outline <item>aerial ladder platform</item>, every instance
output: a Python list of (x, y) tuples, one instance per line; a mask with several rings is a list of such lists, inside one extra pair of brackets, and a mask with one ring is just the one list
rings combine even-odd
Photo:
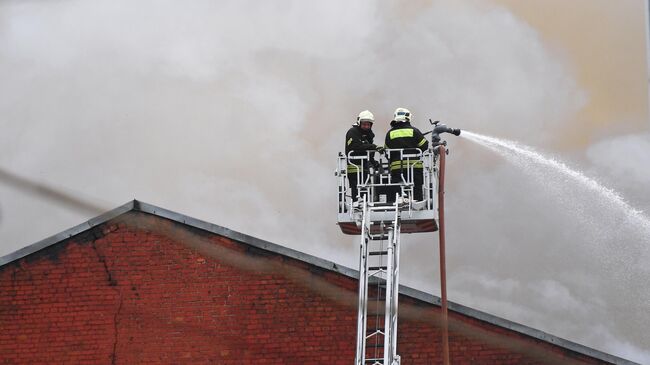
[[(336, 174), (338, 181), (338, 207), (337, 222), (343, 234), (360, 235), (359, 284), (355, 365), (400, 365), (400, 357), (397, 353), (398, 311), (400, 242), (402, 233), (413, 233), (434, 232), (438, 230), (438, 201), (437, 197), (440, 168), (441, 152), (446, 155), (445, 141), (441, 141), (439, 134), (445, 132), (459, 135), (461, 131), (436, 124), (431, 132), (431, 141), (428, 150), (410, 149), (386, 149), (384, 153), (376, 158), (376, 151), (352, 152), (347, 155), (339, 152)], [(421, 161), (423, 171), (422, 200), (414, 201), (414, 177), (417, 161)], [(398, 180), (391, 176), (388, 156), (405, 162), (406, 168)], [(348, 176), (349, 172), (356, 174), (357, 196), (351, 197)]]

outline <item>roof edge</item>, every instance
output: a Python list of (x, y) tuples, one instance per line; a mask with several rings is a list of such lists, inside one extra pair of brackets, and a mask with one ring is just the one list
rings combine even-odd
[[(222, 236), (230, 239), (285, 256), (328, 270), (333, 271), (358, 280), (359, 276), (358, 271), (315, 256), (292, 249), (236, 231), (136, 200), (133, 200), (125, 204), (62, 232), (32, 244), (0, 258), (0, 267), (39, 251), (131, 211), (138, 211), (154, 215)], [(448, 302), (449, 310), (546, 342), (578, 353), (587, 356), (618, 365), (640, 365), (640, 364), (584, 346), (579, 344), (515, 322), (453, 302)], [(441, 299), (434, 295), (412, 288), (400, 285), (399, 293), (437, 306), (441, 305)]]
[(358, 279), (359, 277), (358, 271), (342, 266), (330, 261), (323, 259), (280, 245), (261, 239), (236, 231), (208, 222), (186, 216), (166, 209), (142, 202), (137, 202), (135, 210), (159, 216), (181, 223), (229, 238), (236, 241), (248, 244), (257, 248), (276, 253), (314, 265), (324, 269), (334, 271), (353, 278)]

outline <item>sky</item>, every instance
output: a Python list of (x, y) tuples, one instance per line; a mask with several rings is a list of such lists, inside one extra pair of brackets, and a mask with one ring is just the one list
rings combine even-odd
[[(78, 224), (135, 198), (355, 268), (358, 258), (356, 238), (343, 235), (336, 225), (336, 154), (343, 149), (344, 135), (360, 110), (370, 109), (377, 118), (373, 129), (381, 141), (396, 106), (412, 110), (415, 125), (426, 131), (429, 117), (468, 131), (514, 140), (560, 160), (618, 192), (632, 207), (650, 215), (650, 122), (648, 116), (645, 7), (643, 0), (533, 0), (345, 1), (305, 2), (103, 0), (17, 1), (0, 1), (0, 256)], [(450, 136), (446, 194), (448, 299), (639, 363), (650, 363), (650, 273), (645, 264), (650, 257), (647, 233), (625, 223), (625, 213), (612, 209), (596, 194), (550, 171), (514, 163), (464, 138)], [(432, 235), (409, 235), (402, 238), (402, 283), (435, 294), (439, 293), (437, 238)]]

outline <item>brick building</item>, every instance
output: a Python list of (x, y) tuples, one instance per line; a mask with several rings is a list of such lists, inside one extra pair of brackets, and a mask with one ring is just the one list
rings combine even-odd
[[(357, 271), (318, 258), (141, 202), (134, 201), (85, 223), (1, 258), (0, 265), (0, 364), (352, 364), (354, 360), (357, 304)], [(634, 364), (629, 361), (457, 304), (450, 303), (450, 351), (452, 364)], [(400, 316), (398, 350), (404, 364), (440, 364), (439, 298), (403, 286), (400, 290)]]

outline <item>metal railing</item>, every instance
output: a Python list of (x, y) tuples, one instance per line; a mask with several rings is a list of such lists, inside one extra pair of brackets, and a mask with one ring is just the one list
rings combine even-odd
[[(338, 179), (338, 213), (351, 213), (361, 207), (353, 206), (353, 202), (358, 201), (364, 196), (370, 205), (383, 204), (396, 199), (408, 199), (409, 207), (421, 210), (430, 210), (436, 208), (435, 200), (437, 185), (437, 154), (432, 150), (422, 151), (418, 149), (386, 149), (383, 155), (374, 150), (364, 151), (353, 151), (347, 154), (339, 153), (338, 157), (336, 175)], [(423, 200), (414, 204), (414, 181), (415, 171), (421, 163), (423, 173)], [(349, 177), (352, 173), (356, 176), (357, 188), (357, 196), (352, 196), (353, 189), (349, 186)], [(399, 166), (402, 173), (398, 175), (391, 173), (391, 162), (400, 161)], [(387, 194), (396, 194), (395, 199), (390, 199)], [(378, 155), (378, 159), (374, 158)]]

